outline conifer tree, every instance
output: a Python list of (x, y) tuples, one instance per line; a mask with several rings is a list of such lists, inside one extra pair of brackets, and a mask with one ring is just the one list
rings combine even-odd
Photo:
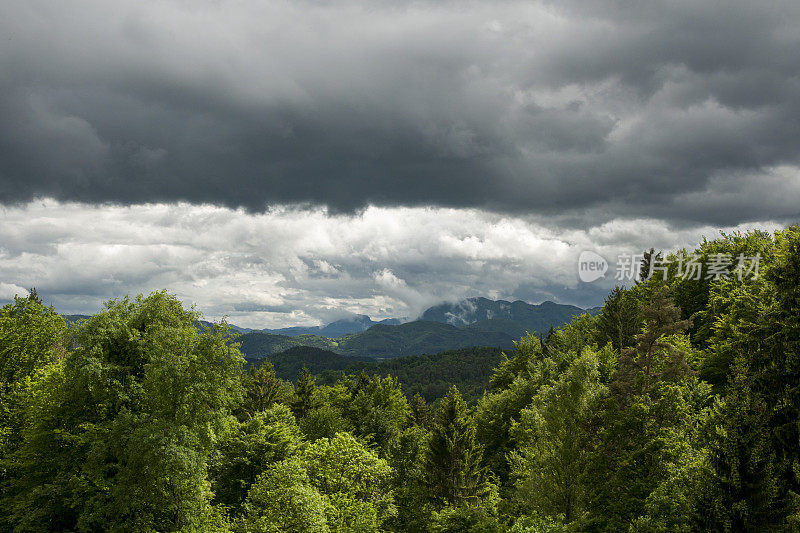
[(261, 365), (251, 368), (244, 380), (245, 392), (245, 398), (243, 406), (244, 411), (251, 415), (257, 412), (263, 411), (271, 407), (279, 398), (281, 391), (281, 383), (276, 377), (273, 365), (268, 361), (264, 361)]
[(674, 304), (666, 289), (659, 289), (647, 305), (643, 306), (641, 312), (645, 325), (644, 332), (635, 336), (636, 346), (624, 350), (619, 360), (618, 369), (612, 387), (614, 394), (625, 404), (631, 395), (647, 392), (654, 383), (663, 380), (672, 381), (679, 380), (690, 372), (684, 352), (672, 343), (666, 341), (663, 337), (685, 332), (690, 324), (690, 320), (680, 320), (681, 312)]
[(428, 452), (425, 463), (426, 480), (425, 484), (430, 499), (440, 504), (453, 506), (477, 503), (490, 489), (485, 468), (482, 464), (483, 449), (476, 439), (476, 427), (473, 419), (468, 413), (466, 404), (459, 393), (457, 388), (453, 385), (437, 411), (434, 426), (430, 436)]
[(292, 403), (292, 410), (297, 418), (303, 418), (315, 405), (315, 397), (316, 387), (315, 380), (311, 375), (307, 367), (304, 366), (295, 387), (295, 397)]
[(627, 289), (617, 286), (612, 291), (607, 298), (600, 314), (597, 319), (598, 339), (602, 345), (610, 341), (615, 350), (620, 351), (634, 344), (634, 337), (638, 332), (640, 320), (636, 301)]
[(766, 403), (751, 388), (752, 377), (743, 356), (734, 363), (732, 380), (726, 397), (715, 406), (709, 421), (708, 442), (710, 474), (704, 487), (700, 518), (704, 529), (739, 531), (767, 530), (778, 526), (780, 522), (780, 485), (777, 474), (775, 453), (767, 431), (768, 411)]
[(422, 428), (427, 429), (431, 426), (433, 419), (433, 415), (431, 407), (419, 393), (415, 393), (415, 394), (409, 403), (410, 411), (410, 422), (414, 425)]

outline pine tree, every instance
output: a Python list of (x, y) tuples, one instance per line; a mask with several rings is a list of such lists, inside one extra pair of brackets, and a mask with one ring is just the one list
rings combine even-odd
[(680, 320), (681, 312), (674, 304), (666, 289), (660, 289), (652, 297), (649, 303), (642, 308), (641, 314), (645, 324), (644, 331), (635, 336), (636, 347), (624, 349), (618, 363), (618, 369), (612, 385), (612, 390), (617, 398), (626, 403), (630, 396), (647, 392), (654, 383), (664, 380), (678, 381), (690, 373), (684, 352), (672, 343), (665, 341), (664, 337), (685, 332), (690, 324), (690, 320)]
[(639, 278), (639, 282), (643, 282), (649, 279), (651, 274), (650, 270), (657, 267), (657, 265), (663, 261), (663, 256), (662, 252), (655, 252), (655, 248), (651, 248), (650, 250), (643, 253), (640, 265)]
[(490, 489), (486, 469), (482, 464), (483, 449), (476, 439), (476, 427), (473, 419), (468, 413), (466, 404), (455, 386), (453, 385), (437, 411), (434, 426), (430, 435), (428, 452), (425, 463), (425, 471), (427, 478), (425, 482), (429, 498), (440, 504), (454, 506), (477, 503)]

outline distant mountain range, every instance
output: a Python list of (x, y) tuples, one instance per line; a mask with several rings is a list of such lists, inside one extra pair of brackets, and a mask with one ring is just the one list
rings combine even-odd
[[(410, 355), (429, 354), (475, 346), (486, 346), (507, 349), (513, 347), (513, 342), (528, 333), (546, 333), (551, 327), (559, 328), (575, 316), (587, 312), (597, 315), (599, 308), (586, 310), (575, 306), (546, 302), (536, 305), (520, 301), (512, 302), (482, 298), (471, 298), (460, 302), (441, 304), (427, 309), (418, 320), (404, 323), (396, 319), (375, 322), (365, 315), (343, 320), (318, 328), (286, 328), (282, 330), (249, 331), (239, 336), (242, 351), (251, 362), (298, 346), (310, 346), (349, 357), (382, 359)], [(348, 331), (333, 338), (333, 332)]]
[(492, 331), (505, 333), (518, 340), (527, 333), (545, 333), (552, 327), (559, 327), (570, 321), (573, 317), (586, 312), (596, 315), (601, 308), (584, 309), (570, 305), (559, 304), (549, 301), (536, 305), (519, 300), (512, 302), (477, 297), (468, 299), (455, 303), (445, 303), (429, 308), (420, 316), (420, 320), (434, 321), (479, 331)]
[(354, 316), (338, 320), (324, 326), (304, 327), (293, 327), (269, 330), (265, 329), (260, 331), (266, 333), (290, 336), (311, 335), (316, 335), (330, 338), (334, 338), (364, 331), (375, 325), (381, 324), (388, 325), (400, 325), (404, 320), (393, 318), (386, 319), (376, 322), (366, 315), (354, 315)]
[[(537, 305), (519, 301), (510, 302), (477, 297), (454, 303), (445, 303), (428, 308), (417, 320), (407, 322), (402, 319), (388, 319), (375, 322), (367, 315), (356, 315), (322, 326), (256, 330), (230, 325), (232, 330), (240, 334), (237, 339), (247, 360), (252, 362), (297, 347), (314, 347), (347, 357), (385, 359), (403, 356), (440, 353), (444, 351), (479, 346), (508, 349), (513, 347), (513, 343), (528, 333), (544, 334), (551, 328), (561, 327), (575, 316), (587, 312), (596, 316), (600, 308), (586, 309), (547, 301)], [(71, 322), (90, 317), (83, 315), (64, 315)], [(211, 323), (200, 321), (204, 326)]]

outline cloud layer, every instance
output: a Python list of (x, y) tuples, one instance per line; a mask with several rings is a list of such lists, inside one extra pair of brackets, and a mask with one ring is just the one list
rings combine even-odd
[(613, 266), (605, 281), (579, 283), (576, 260), (582, 250), (595, 250), (612, 262), (618, 253), (636, 254), (651, 246), (667, 250), (697, 243), (701, 235), (716, 236), (712, 228), (676, 229), (652, 218), (604, 223), (580, 230), (563, 230), (544, 220), (500, 215), (478, 210), (438, 208), (369, 208), (357, 215), (331, 215), (320, 209), (277, 208), (258, 215), (209, 205), (157, 204), (116, 207), (46, 201), (0, 210), (0, 302), (32, 286), (62, 313), (95, 313), (106, 299), (168, 287), (188, 304), (194, 303), (209, 317), (229, 316), (233, 323), (256, 328), (325, 323), (349, 313), (365, 313), (375, 318), (414, 317), (431, 304), (477, 295), (540, 302), (546, 299), (585, 306), (599, 305), (614, 280)]
[(7, 204), (44, 197), (83, 202), (143, 203), (188, 201), (263, 211), (271, 205), (294, 203), (326, 205), (334, 212), (350, 212), (369, 206), (438, 206), (551, 216), (580, 226), (627, 217), (730, 226), (758, 220), (792, 220), (798, 218), (800, 111), (800, 5), (795, 1), (557, 2), (343, 2), (79, 1), (4, 0), (0, 8), (0, 202)]

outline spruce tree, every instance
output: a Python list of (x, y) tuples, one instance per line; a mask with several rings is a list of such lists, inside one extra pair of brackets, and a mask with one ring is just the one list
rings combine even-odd
[(424, 469), (426, 476), (425, 485), (430, 499), (439, 504), (453, 506), (476, 503), (489, 491), (486, 468), (482, 464), (483, 449), (476, 439), (476, 427), (473, 419), (468, 413), (466, 404), (455, 386), (452, 386), (438, 410), (429, 441), (429, 446)]
[(600, 314), (597, 319), (598, 339), (602, 345), (610, 341), (615, 350), (620, 351), (633, 345), (635, 341), (634, 337), (638, 332), (640, 320), (636, 301), (627, 289), (617, 286), (612, 291), (607, 298)]
[(307, 367), (304, 366), (295, 387), (295, 397), (292, 403), (292, 410), (297, 418), (303, 418), (315, 405), (315, 397), (316, 387), (315, 380), (311, 375)]
[(430, 406), (426, 401), (419, 393), (415, 393), (415, 394), (409, 403), (410, 411), (409, 417), (411, 424), (422, 428), (427, 429), (431, 426), (433, 419), (433, 414)]
[(279, 398), (281, 391), (281, 383), (276, 376), (273, 365), (268, 361), (264, 361), (261, 365), (251, 368), (244, 380), (245, 394), (245, 398), (243, 406), (243, 410), (251, 416), (257, 412), (263, 411), (271, 407)]

